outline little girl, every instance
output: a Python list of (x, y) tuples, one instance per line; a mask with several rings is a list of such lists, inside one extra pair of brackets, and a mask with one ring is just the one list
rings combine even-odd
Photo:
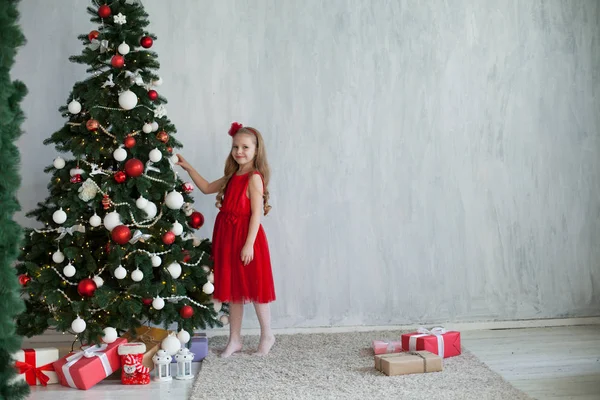
[(242, 349), (241, 329), (244, 303), (253, 302), (259, 320), (261, 331), (260, 343), (256, 355), (267, 355), (275, 341), (270, 325), (270, 309), (268, 303), (276, 300), (267, 239), (260, 222), (262, 213), (267, 214), (272, 207), (268, 204), (269, 194), (267, 187), (270, 175), (263, 139), (258, 130), (233, 122), (228, 134), (232, 137), (232, 147), (225, 163), (224, 177), (210, 183), (205, 179), (178, 153), (178, 164), (186, 171), (203, 194), (218, 193), (216, 205), (220, 210), (216, 218), (213, 234), (212, 251), (214, 262), (214, 299), (229, 304), (230, 320), (230, 335), (228, 343), (221, 356), (228, 357)]

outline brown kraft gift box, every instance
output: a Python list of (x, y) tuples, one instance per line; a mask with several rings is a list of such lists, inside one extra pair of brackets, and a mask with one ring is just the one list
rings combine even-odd
[(386, 357), (380, 359), (381, 372), (389, 376), (433, 372), (438, 372), (443, 370), (441, 357), (428, 351), (418, 351), (416, 352), (408, 352), (395, 354), (395, 357)]
[(169, 331), (159, 328), (144, 326), (140, 326), (133, 334), (130, 330), (121, 336), (131, 342), (145, 343), (146, 347), (146, 351), (144, 354), (142, 364), (152, 370), (154, 369), (154, 365), (152, 358), (156, 352), (160, 349), (161, 343), (169, 334)]

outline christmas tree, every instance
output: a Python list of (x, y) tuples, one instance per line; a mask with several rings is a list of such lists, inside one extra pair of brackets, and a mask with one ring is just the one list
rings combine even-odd
[(209, 239), (198, 239), (193, 233), (204, 221), (202, 214), (192, 208), (192, 184), (181, 181), (175, 170), (176, 157), (173, 150), (182, 146), (174, 137), (175, 127), (167, 117), (166, 100), (155, 89), (163, 82), (155, 72), (159, 67), (156, 53), (150, 50), (156, 37), (145, 29), (148, 25), (148, 15), (138, 0), (116, 0), (99, 6), (94, 0), (88, 10), (96, 29), (79, 37), (84, 46), (82, 54), (69, 58), (74, 62), (88, 65), (89, 78), (75, 84), (65, 104), (59, 110), (67, 120), (65, 125), (43, 142), (71, 156), (57, 157), (45, 171), (52, 175), (49, 185), (49, 197), (28, 214), (46, 225), (42, 229), (27, 230), (18, 270), (29, 279), (23, 290), (26, 295), (26, 311), (18, 317), (18, 331), (27, 336), (40, 334), (49, 327), (76, 334), (83, 343), (96, 343), (102, 339), (108, 341), (124, 331), (135, 328), (146, 322), (167, 327), (176, 321), (178, 328), (188, 331), (209, 326), (222, 326), (218, 316), (221, 304), (213, 303), (210, 295), (213, 291)]
[(15, 383), (13, 379), (17, 373), (12, 356), (21, 346), (21, 338), (15, 334), (15, 316), (24, 309), (23, 302), (19, 296), (19, 286), (15, 273), (14, 264), (18, 251), (18, 244), (22, 238), (21, 228), (13, 220), (14, 213), (20, 208), (15, 195), (20, 183), (20, 178), (18, 172), (19, 152), (14, 142), (21, 134), (20, 127), (24, 117), (19, 105), (26, 92), (26, 87), (21, 81), (10, 82), (10, 70), (14, 62), (17, 49), (26, 41), (18, 24), (17, 0), (0, 0), (0, 70), (0, 108), (0, 168), (4, 176), (0, 183), (0, 225), (2, 229), (2, 240), (0, 244), (0, 294), (2, 298), (0, 305), (0, 399), (23, 399), (29, 394), (29, 386), (24, 382)]

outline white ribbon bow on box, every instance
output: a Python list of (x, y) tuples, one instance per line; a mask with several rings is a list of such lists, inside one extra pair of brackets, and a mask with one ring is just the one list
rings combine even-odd
[(418, 338), (431, 335), (436, 336), (438, 344), (438, 355), (442, 358), (444, 358), (444, 344), (442, 335), (447, 333), (446, 329), (442, 327), (436, 327), (429, 330), (423, 327), (419, 327), (417, 331), (419, 334), (415, 335), (411, 335), (409, 339), (409, 351), (416, 351), (417, 339)]
[(62, 368), (62, 370), (66, 380), (70, 387), (77, 388), (69, 370), (71, 366), (78, 362), (80, 359), (85, 358), (99, 357), (101, 361), (107, 377), (109, 376), (113, 371), (105, 352), (108, 346), (106, 343), (101, 345), (83, 347), (82, 350), (71, 355), (66, 358), (67, 362)]

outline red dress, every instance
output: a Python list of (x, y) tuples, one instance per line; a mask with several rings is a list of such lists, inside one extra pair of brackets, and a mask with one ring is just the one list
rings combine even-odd
[(260, 225), (254, 244), (254, 258), (248, 265), (244, 266), (240, 255), (248, 235), (251, 212), (251, 204), (247, 194), (251, 173), (241, 175), (233, 175), (227, 185), (221, 207), (215, 221), (213, 236), (212, 256), (214, 260), (214, 299), (222, 302), (235, 303), (266, 303), (276, 300), (268, 244), (262, 225)]

